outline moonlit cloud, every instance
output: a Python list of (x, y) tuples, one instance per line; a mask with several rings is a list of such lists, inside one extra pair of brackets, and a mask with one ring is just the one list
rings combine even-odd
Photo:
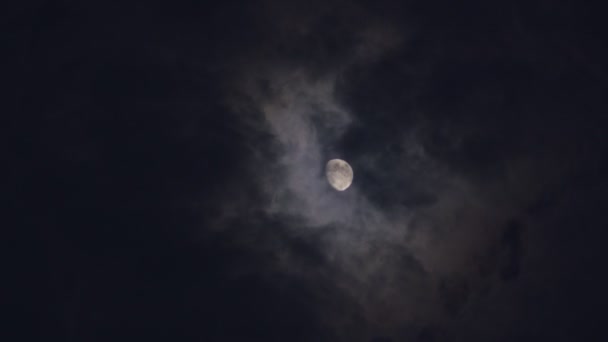
[[(286, 29), (259, 47), (245, 63), (238, 63), (227, 101), (254, 132), (262, 132), (272, 137), (265, 147), (273, 153), (255, 160), (253, 180), (266, 200), (255, 204), (261, 214), (260, 225), (271, 227), (253, 243), (243, 234), (244, 244), (253, 249), (260, 248), (277, 256), (277, 264), (270, 266), (305, 282), (324, 303), (339, 295), (343, 300), (339, 305), (326, 307), (319, 303), (316, 309), (333, 331), (342, 331), (346, 323), (336, 315), (339, 310), (350, 310), (362, 323), (354, 330), (373, 337), (374, 330), (408, 339), (429, 326), (458, 330), (445, 322), (446, 316), (455, 319), (480, 298), (479, 292), (496, 285), (490, 279), (505, 269), (517, 275), (523, 247), (513, 248), (501, 241), (515, 223), (514, 242), (524, 230), (525, 209), (536, 201), (546, 183), (535, 170), (558, 174), (526, 156), (505, 153), (499, 164), (484, 154), (484, 146), (476, 140), (500, 133), (503, 126), (485, 120), (482, 111), (501, 105), (502, 91), (483, 85), (472, 85), (470, 91), (458, 85), (448, 92), (441, 92), (445, 82), (430, 72), (442, 66), (441, 57), (427, 51), (428, 58), (416, 58), (415, 31), (390, 23), (382, 25), (373, 20), (359, 22), (351, 16), (339, 25), (341, 43), (330, 54), (310, 36), (323, 30), (322, 20), (311, 16), (294, 25), (287, 20), (274, 24)], [(348, 160), (358, 176), (346, 192), (336, 192), (329, 187), (324, 175), (324, 164), (333, 157)], [(292, 41), (307, 46), (305, 59), (291, 51)], [(307, 252), (293, 246), (294, 241), (305, 244)], [(479, 94), (486, 102), (477, 103), (471, 94)], [(233, 210), (231, 215), (242, 218), (242, 210)], [(404, 325), (412, 327), (409, 333), (398, 329)], [(276, 46), (281, 46), (286, 55), (278, 54)], [(503, 148), (498, 139), (494, 148)], [(259, 243), (265, 239), (273, 243)]]

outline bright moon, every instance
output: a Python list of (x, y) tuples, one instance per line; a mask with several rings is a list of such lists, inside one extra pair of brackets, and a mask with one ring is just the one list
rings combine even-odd
[(350, 165), (346, 161), (339, 159), (332, 159), (327, 162), (326, 167), (326, 176), (330, 185), (334, 188), (339, 191), (343, 191), (347, 189), (352, 183), (353, 177), (353, 171)]

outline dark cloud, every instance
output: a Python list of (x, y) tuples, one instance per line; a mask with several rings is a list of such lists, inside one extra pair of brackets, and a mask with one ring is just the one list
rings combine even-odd
[[(14, 84), (14, 111), (9, 124), (11, 186), (7, 188), (19, 237), (28, 247), (12, 253), (18, 278), (27, 283), (14, 301), (41, 336), (60, 336), (62, 340), (114, 340), (121, 337), (231, 341), (242, 340), (299, 341), (394, 341), (595, 339), (600, 318), (596, 298), (602, 291), (606, 154), (605, 51), (600, 14), (590, 8), (545, 1), (482, 4), (434, 2), (279, 2), (153, 5), (141, 2), (77, 4), (65, 1), (20, 7), (11, 22), (14, 52), (6, 78)], [(354, 184), (346, 192), (334, 192), (322, 175), (327, 159), (344, 158), (354, 167)]]

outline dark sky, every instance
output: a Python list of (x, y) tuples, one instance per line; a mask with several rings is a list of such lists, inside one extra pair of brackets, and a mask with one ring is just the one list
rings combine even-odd
[[(606, 341), (605, 318), (608, 164), (608, 50), (602, 10), (588, 5), (547, 0), (515, 1), (220, 1), (216, 2), (80, 1), (22, 1), (3, 10), (3, 80), (9, 86), (4, 114), (7, 143), (4, 199), (9, 208), (5, 284), (15, 341)], [(347, 159), (355, 173), (353, 185), (343, 193), (331, 189), (324, 176), (325, 162), (334, 158)]]

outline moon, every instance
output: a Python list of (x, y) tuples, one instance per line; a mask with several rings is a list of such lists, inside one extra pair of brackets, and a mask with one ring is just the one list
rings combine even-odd
[(343, 191), (347, 189), (352, 183), (353, 177), (353, 170), (349, 164), (345, 161), (340, 159), (332, 159), (327, 162), (326, 167), (326, 176), (329, 183), (332, 187), (339, 191)]

